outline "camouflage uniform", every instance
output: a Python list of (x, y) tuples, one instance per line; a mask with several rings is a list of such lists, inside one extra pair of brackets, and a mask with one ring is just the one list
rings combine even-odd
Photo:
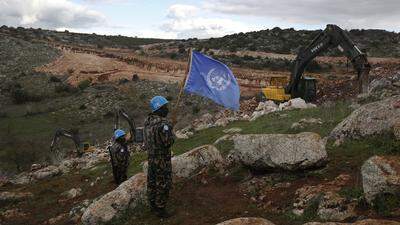
[(117, 184), (119, 184), (123, 182), (127, 179), (127, 169), (129, 165), (129, 159), (130, 155), (127, 144), (122, 144), (114, 141), (114, 143), (108, 147), (109, 152), (110, 154), (112, 167), (113, 171), (114, 179)]
[(154, 114), (150, 114), (145, 123), (144, 134), (145, 147), (148, 152), (148, 163), (147, 186), (147, 195), (151, 208), (156, 211), (165, 209), (169, 195), (169, 191), (171, 187), (172, 181), (171, 153), (170, 148), (174, 141), (174, 137), (171, 123), (166, 119)]

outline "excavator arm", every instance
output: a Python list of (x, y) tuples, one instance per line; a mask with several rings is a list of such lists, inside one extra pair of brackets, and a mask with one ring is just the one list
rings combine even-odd
[(124, 118), (128, 123), (130, 128), (130, 136), (128, 142), (133, 142), (134, 139), (135, 141), (136, 127), (135, 122), (133, 121), (123, 108), (117, 108), (115, 112), (115, 116), (114, 131), (120, 128), (120, 117)]
[(360, 51), (359, 49), (345, 32), (339, 27), (335, 25), (327, 25), (326, 29), (317, 36), (307, 47), (300, 51), (295, 60), (289, 84), (285, 89), (286, 93), (291, 95), (293, 97), (303, 97), (308, 95), (307, 91), (300, 90), (299, 85), (306, 67), (310, 62), (312, 60), (321, 53), (331, 48), (337, 47), (350, 60), (358, 75), (359, 87), (359, 92), (363, 93), (367, 92), (368, 84), (368, 76), (370, 69), (370, 65), (365, 54)]
[(78, 133), (65, 130), (66, 129), (57, 129), (51, 143), (50, 147), (51, 151), (55, 151), (55, 147), (58, 143), (61, 137), (65, 137), (70, 139), (74, 142), (77, 154), (80, 156), (83, 154), (80, 149), (80, 138)]

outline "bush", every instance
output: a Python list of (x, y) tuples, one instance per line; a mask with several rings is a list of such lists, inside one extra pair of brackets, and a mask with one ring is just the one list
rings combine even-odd
[(18, 104), (22, 104), (28, 102), (37, 102), (42, 100), (42, 97), (40, 96), (29, 93), (23, 89), (14, 89), (16, 90), (12, 91), (12, 97), (15, 103)]
[(80, 90), (84, 90), (88, 87), (89, 87), (91, 83), (92, 82), (88, 80), (84, 80), (80, 82), (79, 81), (78, 87)]
[(49, 81), (52, 82), (57, 82), (55, 83), (61, 82), (61, 80), (55, 76), (50, 76)]
[(78, 90), (79, 89), (68, 84), (64, 84), (62, 83), (59, 85), (55, 86), (55, 93), (76, 93)]

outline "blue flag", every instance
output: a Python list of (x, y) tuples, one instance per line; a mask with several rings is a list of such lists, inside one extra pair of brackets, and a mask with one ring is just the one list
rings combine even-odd
[(224, 64), (212, 58), (195, 51), (192, 51), (192, 58), (188, 76), (184, 90), (188, 92), (194, 93), (208, 98), (225, 107), (236, 111), (239, 110), (240, 105), (239, 101), (240, 97), (240, 89), (238, 83), (231, 70)]

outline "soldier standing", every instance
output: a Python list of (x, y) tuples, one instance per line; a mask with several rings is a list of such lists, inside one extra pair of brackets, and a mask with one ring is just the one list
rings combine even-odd
[(112, 145), (108, 146), (108, 149), (110, 154), (113, 173), (114, 179), (117, 185), (121, 184), (123, 182), (127, 179), (127, 171), (129, 164), (129, 159), (130, 155), (127, 144), (125, 136), (126, 136), (126, 134), (123, 130), (119, 129), (114, 131), (114, 140)]
[(147, 196), (152, 210), (160, 217), (167, 217), (166, 206), (172, 181), (171, 153), (170, 148), (174, 142), (174, 135), (172, 131), (173, 127), (170, 121), (166, 120), (169, 111), (168, 108), (168, 102), (163, 96), (155, 96), (150, 103), (152, 111), (149, 115), (145, 123), (144, 134), (145, 147), (148, 152), (147, 192)]

